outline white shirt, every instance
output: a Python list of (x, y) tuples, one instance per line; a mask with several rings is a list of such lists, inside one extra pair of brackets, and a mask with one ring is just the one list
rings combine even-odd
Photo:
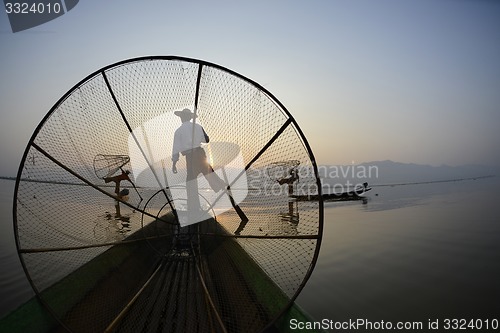
[(182, 123), (180, 127), (175, 131), (174, 138), (173, 148), (172, 153), (172, 161), (177, 161), (179, 158), (179, 154), (201, 146), (201, 143), (209, 143), (209, 138), (202, 126), (196, 123), (192, 123), (190, 120), (186, 122)]

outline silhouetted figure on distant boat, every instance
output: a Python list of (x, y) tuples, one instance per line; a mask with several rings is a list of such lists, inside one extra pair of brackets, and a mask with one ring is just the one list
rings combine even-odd
[(105, 183), (114, 182), (115, 182), (115, 191), (116, 196), (120, 199), (129, 194), (129, 190), (128, 189), (120, 190), (120, 185), (121, 181), (127, 181), (131, 183), (133, 186), (133, 184), (129, 177), (130, 171), (128, 170), (124, 171), (122, 168), (122, 173), (119, 175), (111, 177), (105, 177), (104, 179)]

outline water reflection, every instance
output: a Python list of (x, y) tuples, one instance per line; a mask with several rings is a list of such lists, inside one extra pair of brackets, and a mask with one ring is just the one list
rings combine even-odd
[(106, 242), (121, 241), (132, 232), (133, 229), (131, 225), (131, 217), (135, 210), (127, 214), (122, 214), (119, 200), (127, 202), (129, 198), (129, 190), (127, 189), (120, 190), (118, 182), (115, 191), (117, 200), (114, 200), (114, 213), (107, 211), (97, 219), (93, 231), (95, 239)]
[(325, 204), (325, 226), (320, 257), (313, 275), (298, 299), (299, 304), (310, 312), (316, 318), (328, 318), (340, 321), (352, 318), (392, 321), (404, 319), (427, 322), (428, 318), (490, 318), (500, 314), (500, 264), (500, 226), (495, 208), (500, 198), (498, 190), (499, 178), (443, 184), (374, 187), (366, 206), (350, 202)]

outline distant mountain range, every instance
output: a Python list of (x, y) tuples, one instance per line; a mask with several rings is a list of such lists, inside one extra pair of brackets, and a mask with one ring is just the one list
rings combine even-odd
[(387, 160), (383, 161), (376, 161), (359, 164), (345, 165), (341, 166), (325, 165), (319, 166), (320, 176), (327, 183), (342, 181), (341, 182), (349, 181), (358, 184), (366, 181), (370, 184), (386, 184), (401, 183), (420, 182), (441, 181), (484, 177), (487, 176), (500, 176), (500, 168), (481, 165), (466, 165), (454, 167), (445, 165), (434, 167), (436, 166), (425, 165), (410, 163), (403, 163)]

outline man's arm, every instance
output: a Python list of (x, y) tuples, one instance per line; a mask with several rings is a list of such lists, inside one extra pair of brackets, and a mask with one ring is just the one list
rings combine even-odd
[(180, 151), (179, 144), (179, 140), (180, 140), (178, 131), (177, 130), (174, 134), (174, 139), (172, 151), (172, 163), (173, 161), (172, 167), (172, 171), (173, 173), (177, 173), (177, 171), (176, 164), (179, 159), (179, 149)]
[(173, 152), (172, 157), (172, 163), (173, 161), (172, 167), (172, 171), (174, 174), (178, 172), (177, 171), (176, 164), (179, 159), (179, 153), (177, 152)]

